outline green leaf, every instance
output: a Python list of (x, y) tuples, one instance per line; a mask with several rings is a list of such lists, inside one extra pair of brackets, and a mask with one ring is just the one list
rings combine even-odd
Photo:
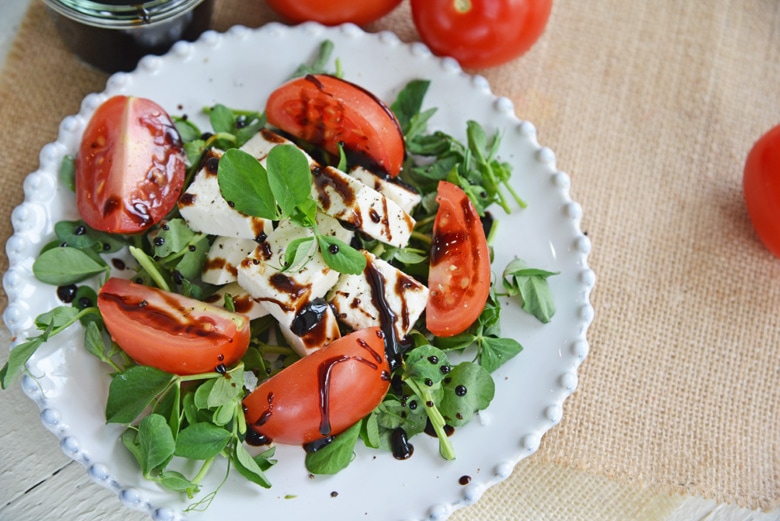
[(303, 76), (307, 74), (324, 74), (329, 73), (326, 69), (327, 62), (328, 62), (334, 48), (333, 42), (329, 40), (324, 40), (319, 46), (315, 57), (311, 64), (304, 63), (298, 66), (297, 68), (290, 77), (291, 79)]
[(181, 400), (181, 385), (177, 381), (177, 385), (173, 385), (169, 391), (159, 401), (153, 412), (157, 413), (167, 418), (169, 426), (175, 438), (177, 437), (181, 426), (181, 412), (182, 407)]
[(404, 380), (413, 379), (420, 384), (428, 387), (432, 387), (426, 381), (430, 380), (431, 384), (439, 383), (444, 377), (447, 369), (442, 370), (443, 367), (449, 368), (449, 360), (445, 352), (437, 348), (430, 345), (422, 345), (412, 350), (406, 357), (405, 369), (403, 377)]
[(37, 316), (35, 320), (36, 329), (44, 331), (66, 327), (76, 321), (79, 310), (71, 306), (58, 306)]
[(405, 85), (398, 95), (395, 102), (391, 105), (391, 109), (398, 119), (402, 130), (403, 134), (407, 135), (411, 127), (413, 118), (419, 114), (426, 94), (430, 85), (430, 80), (412, 80)]
[(150, 414), (142, 419), (139, 425), (137, 440), (139, 451), (141, 457), (140, 462), (143, 473), (145, 477), (149, 477), (154, 469), (165, 466), (174, 455), (175, 443), (170, 429), (164, 417), (157, 414)]
[(229, 149), (220, 159), (218, 169), (218, 182), (222, 195), (236, 210), (248, 215), (274, 220), (278, 220), (280, 216), (269, 183), (268, 173), (258, 160), (251, 155), (238, 149)]
[(58, 177), (64, 186), (68, 187), (71, 191), (75, 192), (75, 167), (74, 156), (67, 155), (63, 157), (58, 173)]
[(231, 405), (243, 394), (243, 373), (237, 371), (227, 375), (214, 378), (214, 384), (209, 392), (207, 400), (207, 407), (212, 408), (219, 407), (225, 405)]
[(391, 431), (399, 427), (403, 428), (409, 437), (424, 432), (428, 419), (424, 406), (414, 397), (410, 397), (403, 402), (392, 395), (388, 395), (385, 399), (376, 409), (377, 421), (378, 426), (387, 431)]
[(33, 263), (33, 273), (39, 281), (56, 286), (74, 284), (93, 276), (108, 271), (107, 263), (97, 261), (83, 250), (68, 247), (50, 249), (40, 254)]
[(233, 462), (236, 469), (242, 476), (254, 483), (264, 488), (270, 488), (271, 484), (265, 475), (263, 470), (260, 465), (251, 455), (242, 444), (238, 443), (235, 446)]
[(164, 258), (172, 254), (175, 254), (187, 248), (195, 235), (195, 232), (191, 230), (183, 219), (179, 218), (175, 218), (165, 222), (152, 234), (148, 237), (153, 247), (154, 256)]
[(199, 234), (184, 251), (179, 260), (175, 265), (175, 269), (182, 278), (189, 280), (199, 277), (205, 264), (210, 247), (210, 242), (207, 235)]
[(361, 423), (360, 436), (366, 446), (372, 448), (379, 448), (381, 444), (379, 424), (378, 423), (376, 410), (364, 418)]
[(199, 485), (194, 483), (179, 472), (167, 470), (160, 475), (159, 482), (161, 485), (171, 490), (179, 492), (186, 492), (190, 498), (191, 497), (200, 490)]
[(123, 372), (114, 375), (109, 387), (109, 393), (106, 406), (106, 423), (113, 423), (128, 424), (135, 420), (152, 402), (176, 377), (152, 367), (144, 366), (133, 366)]
[(538, 269), (528, 268), (525, 262), (520, 259), (513, 259), (504, 271), (502, 278), (503, 286), (509, 296), (519, 295), (522, 301), (522, 309), (536, 317), (541, 323), (548, 323), (551, 319), (555, 312), (555, 306), (553, 296), (547, 280), (551, 276), (559, 274), (557, 273)]
[(110, 349), (111, 345), (104, 336), (96, 322), (89, 322), (86, 327), (85, 338), (85, 347), (87, 351), (95, 356), (102, 361), (106, 361), (107, 359), (106, 352)]
[(207, 423), (202, 422), (191, 425), (180, 431), (176, 440), (175, 455), (189, 459), (202, 460), (207, 460), (217, 455), (226, 447), (232, 436), (231, 432), (223, 428)]
[(508, 338), (483, 337), (480, 339), (479, 360), (479, 364), (489, 372), (493, 372), (506, 362), (521, 352), (523, 349), (522, 345), (514, 339)]
[(171, 117), (182, 140), (185, 143), (200, 139), (202, 132), (191, 120), (176, 116)]
[(282, 271), (296, 272), (301, 270), (313, 257), (316, 254), (318, 245), (314, 237), (300, 237), (291, 241), (287, 246), (285, 250), (284, 266)]
[(449, 374), (443, 383), (444, 395), (439, 406), (440, 411), (449, 425), (457, 427), (468, 423), (476, 412), (487, 408), (495, 395), (495, 385), (491, 376), (482, 366), (469, 362), (460, 362)]
[(305, 463), (307, 470), (313, 474), (322, 475), (333, 475), (344, 469), (350, 464), (354, 457), (354, 451), (356, 443), (360, 433), (361, 425), (361, 421), (334, 437), (332, 442), (314, 452), (308, 452), (305, 457)]
[(316, 236), (320, 251), (326, 264), (331, 268), (341, 273), (348, 274), (361, 274), (365, 269), (367, 262), (365, 257), (362, 253), (343, 241), (332, 236), (319, 234)]
[(302, 151), (296, 145), (280, 145), (272, 148), (268, 155), (266, 165), (270, 188), (281, 210), (283, 215), (289, 216), (293, 214), (298, 206), (312, 199), (311, 191), (312, 179), (309, 163)]
[(80, 249), (92, 248), (98, 241), (89, 233), (85, 223), (79, 219), (75, 221), (59, 221), (55, 224), (54, 229), (55, 234), (60, 241), (67, 244), (70, 247)]
[(26, 363), (39, 347), (43, 344), (44, 340), (42, 336), (37, 336), (17, 345), (10, 350), (9, 358), (5, 365), (0, 370), (0, 383), (3, 389), (7, 389), (11, 382), (15, 380), (23, 371)]
[(216, 383), (216, 378), (212, 378), (199, 385), (194, 394), (194, 404), (196, 408), (200, 410), (207, 409), (210, 407), (209, 402), (209, 396)]
[(234, 125), (235, 118), (233, 112), (225, 106), (221, 104), (216, 104), (209, 110), (209, 119), (212, 127), (215, 133), (224, 133), (233, 134), (235, 130), (235, 123)]

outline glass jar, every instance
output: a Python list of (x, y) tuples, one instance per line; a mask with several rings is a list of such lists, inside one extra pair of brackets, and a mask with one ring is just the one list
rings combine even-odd
[(106, 72), (129, 71), (135, 68), (139, 59), (148, 54), (163, 54), (178, 40), (194, 41), (203, 31), (209, 28), (214, 0), (168, 0), (138, 1), (106, 0), (100, 1), (78, 0), (43, 0), (52, 15), (64, 42), (70, 50), (86, 62)]

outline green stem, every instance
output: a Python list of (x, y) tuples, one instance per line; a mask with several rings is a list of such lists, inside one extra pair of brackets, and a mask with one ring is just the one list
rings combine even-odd
[(504, 181), (503, 184), (513, 197), (516, 202), (521, 209), (527, 208), (527, 203), (519, 196), (508, 181)]
[(205, 477), (216, 458), (214, 455), (213, 457), (205, 461), (203, 465), (199, 471), (196, 475), (191, 481), (195, 485), (199, 484)]
[(444, 429), (446, 424), (445, 420), (436, 406), (428, 404), (434, 404), (433, 396), (428, 388), (420, 385), (412, 379), (404, 380), (416, 395), (421, 399), (425, 407), (426, 413), (439, 440), (439, 451), (441, 456), (447, 460), (454, 460), (456, 456), (453, 446)]
[(131, 254), (141, 266), (150, 276), (157, 286), (165, 291), (170, 291), (170, 287), (160, 272), (155, 262), (141, 249), (130, 245), (129, 250)]
[(426, 234), (419, 232), (413, 231), (410, 237), (424, 243), (429, 246), (432, 244), (432, 240), (430, 236)]

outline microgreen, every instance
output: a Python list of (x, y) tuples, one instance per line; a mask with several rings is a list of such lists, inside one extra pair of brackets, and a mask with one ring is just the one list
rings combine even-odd
[[(107, 422), (127, 425), (123, 441), (138, 462), (144, 477), (174, 490), (185, 491), (191, 497), (200, 489), (199, 484), (216, 458), (222, 455), (241, 474), (257, 484), (266, 488), (271, 486), (264, 473), (273, 463), (271, 451), (253, 458), (242, 445), (247, 429), (242, 404), (244, 385), (244, 365), (240, 363), (224, 373), (219, 372), (182, 376), (169, 374), (154, 368), (143, 366), (133, 366), (114, 375), (110, 384), (106, 412)], [(166, 467), (176, 457), (204, 462), (193, 479)], [(136, 429), (134, 422), (139, 416), (143, 416)], [(187, 382), (198, 382), (197, 387), (188, 386)], [(150, 407), (151, 413), (143, 415)]]
[(363, 272), (366, 262), (364, 256), (348, 244), (331, 236), (319, 233), (316, 221), (317, 207), (311, 192), (312, 179), (308, 160), (300, 149), (293, 145), (277, 145), (269, 152), (265, 167), (250, 154), (238, 149), (228, 150), (220, 160), (217, 175), (221, 193), (233, 208), (248, 215), (278, 221), (286, 218), (301, 227), (312, 229), (312, 236), (294, 239), (286, 248), (284, 271), (300, 270), (319, 251), (328, 267), (340, 272), (356, 274)]
[(331, 71), (326, 68), (332, 54), (335, 45), (329, 40), (324, 40), (320, 45), (314, 58), (311, 63), (302, 63), (292, 74), (289, 79), (300, 77), (309, 74), (330, 74), (338, 77), (342, 77), (343, 73), (339, 59), (335, 59), (335, 70)]
[(547, 279), (559, 273), (529, 267), (522, 259), (516, 258), (508, 264), (503, 273), (502, 282), (506, 294), (510, 296), (519, 296), (522, 303), (522, 309), (536, 317), (541, 323), (548, 323), (551, 319), (555, 312), (555, 306), (552, 294)]

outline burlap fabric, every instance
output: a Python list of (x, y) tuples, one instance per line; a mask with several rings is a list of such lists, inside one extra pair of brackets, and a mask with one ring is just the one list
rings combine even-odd
[[(597, 315), (589, 333), (591, 352), (580, 370), (579, 389), (565, 404), (563, 422), (544, 437), (539, 451), (475, 507), (456, 514), (455, 518), (510, 519), (513, 509), (534, 501), (523, 492), (558, 493), (555, 469), (568, 469), (582, 480), (581, 508), (599, 509), (591, 500), (603, 483), (640, 484), (659, 492), (694, 494), (754, 508), (780, 507), (780, 262), (762, 247), (752, 230), (742, 199), (741, 182), (744, 159), (754, 140), (780, 120), (780, 5), (774, 0), (731, 0), (627, 2), (623, 0), (558, 1), (544, 36), (530, 53), (508, 65), (483, 71), (497, 94), (511, 98), (520, 117), (536, 123), (541, 143), (555, 150), (558, 167), (572, 176), (572, 195), (584, 208), (583, 227), (594, 244), (589, 262), (599, 278), (592, 299)], [(64, 49), (41, 4), (32, 4), (0, 78), (0, 115), (4, 152), (0, 191), (4, 195), (0, 234), (3, 242), (11, 234), (10, 213), (23, 199), (22, 179), (37, 168), (39, 148), (56, 138), (59, 120), (78, 110), (81, 99), (90, 92), (103, 90), (107, 76), (81, 64)], [(275, 19), (260, 0), (218, 0), (213, 27), (223, 31), (237, 22), (252, 27)], [(417, 40), (406, 1), (397, 11), (367, 29), (393, 29), (405, 41)], [(7, 256), (1, 256), (0, 271), (8, 268)]]

